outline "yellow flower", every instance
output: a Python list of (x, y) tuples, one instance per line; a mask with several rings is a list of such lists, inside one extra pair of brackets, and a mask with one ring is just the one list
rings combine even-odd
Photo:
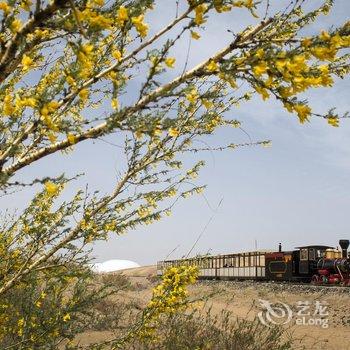
[(304, 104), (296, 104), (295, 106), (294, 104), (294, 109), (297, 113), (301, 124), (302, 124), (306, 121), (308, 121), (308, 117), (311, 115), (311, 111), (310, 107)]
[(193, 89), (187, 94), (186, 95), (186, 99), (192, 104), (194, 104), (197, 100), (199, 97), (197, 90), (195, 88)]
[(76, 86), (76, 83), (73, 77), (69, 75), (66, 77), (66, 79), (67, 83), (71, 86)]
[(330, 40), (331, 37), (328, 32), (324, 31), (322, 31), (319, 37), (321, 40), (326, 41)]
[(276, 61), (275, 64), (276, 67), (279, 71), (284, 70), (285, 66), (286, 68), (287, 61), (283, 59), (280, 59)]
[(30, 7), (32, 5), (32, 1), (30, 0), (22, 0), (20, 4), (20, 7), (26, 11), (30, 12), (29, 11), (31, 10)]
[(321, 77), (321, 85), (324, 86), (332, 86), (334, 81), (333, 82), (333, 78), (328, 74), (327, 76), (327, 74), (323, 74)]
[(23, 334), (23, 330), (25, 322), (24, 318), (20, 318), (17, 323), (18, 329), (17, 334), (20, 336), (24, 335)]
[(218, 65), (215, 61), (211, 60), (210, 59), (210, 63), (206, 66), (206, 69), (210, 72), (214, 72), (218, 70), (219, 69)]
[(244, 6), (249, 9), (251, 9), (253, 6), (254, 5), (253, 0), (246, 0)]
[(45, 183), (45, 187), (46, 191), (49, 195), (53, 195), (57, 194), (57, 193), (59, 189), (57, 185), (50, 181), (48, 181)]
[(128, 9), (121, 5), (117, 12), (117, 23), (121, 25), (125, 25), (124, 24), (128, 19), (129, 18), (128, 13)]
[(143, 22), (144, 18), (144, 15), (140, 14), (142, 15), (140, 15), (136, 17), (132, 17), (132, 22), (134, 25), (137, 31), (141, 37), (146, 37), (148, 32), (148, 25)]
[(31, 97), (29, 98), (24, 98), (22, 101), (22, 105), (24, 106), (33, 108), (36, 107), (37, 101), (35, 98)]
[(104, 4), (104, 0), (91, 0), (91, 2), (99, 6), (103, 6)]
[(120, 61), (122, 58), (122, 53), (117, 49), (112, 52), (112, 56), (118, 61)]
[(150, 215), (151, 213), (150, 209), (148, 208), (140, 207), (138, 210), (138, 214), (140, 218), (144, 218)]
[(75, 144), (77, 141), (77, 139), (75, 135), (70, 133), (67, 134), (67, 139), (70, 144)]
[(329, 73), (329, 66), (327, 65), (321, 65), (319, 66), (318, 67), (319, 71), (323, 74), (324, 74), (328, 75)]
[(263, 74), (266, 73), (267, 69), (267, 65), (265, 61), (259, 61), (258, 64), (253, 67), (253, 73), (258, 77), (259, 77)]
[(220, 4), (215, 1), (214, 0), (214, 5), (215, 9), (218, 13), (227, 12), (231, 10), (232, 9), (230, 5), (222, 5), (222, 1), (221, 0), (221, 4)]
[(257, 50), (255, 54), (255, 56), (259, 58), (260, 59), (262, 59), (263, 58), (265, 53), (264, 51), (265, 50), (261, 48)]
[(205, 4), (200, 4), (202, 5), (198, 5), (195, 9), (195, 17), (194, 22), (198, 25), (200, 25), (206, 22), (203, 17), (204, 14), (207, 9), (207, 5)]
[(113, 109), (117, 110), (119, 107), (119, 102), (117, 98), (113, 98), (111, 101), (111, 105)]
[(78, 94), (81, 100), (84, 102), (88, 99), (89, 95), (89, 90), (85, 88), (85, 89), (80, 90), (79, 94)]
[(202, 99), (202, 104), (206, 107), (204, 108), (209, 109), (213, 107), (213, 102), (209, 100), (205, 99)]
[(278, 90), (279, 93), (282, 98), (287, 98), (293, 95), (293, 93), (291, 89), (292, 88), (284, 87), (279, 87)]
[(54, 133), (50, 132), (47, 134), (49, 140), (51, 143), (55, 143), (57, 141), (57, 137)]
[(168, 131), (168, 135), (171, 137), (178, 137), (179, 135), (179, 131), (175, 128), (170, 128)]
[(158, 128), (155, 128), (153, 131), (153, 135), (158, 136), (162, 134), (162, 129)]
[(194, 31), (191, 31), (191, 37), (196, 40), (200, 39), (201, 35)]
[(339, 118), (333, 116), (331, 117), (327, 117), (327, 120), (328, 124), (329, 124), (334, 127), (339, 127)]
[(312, 42), (312, 39), (308, 37), (304, 38), (301, 42), (301, 45), (306, 48), (311, 46)]
[(199, 187), (195, 189), (196, 193), (199, 194), (203, 193), (204, 190), (203, 187)]
[(63, 316), (63, 321), (66, 322), (70, 320), (71, 318), (69, 313), (67, 313), (67, 314)]
[(108, 77), (112, 80), (116, 80), (118, 75), (117, 76), (117, 72), (115, 71), (111, 71), (110, 73), (109, 71)]
[(305, 55), (295, 55), (293, 58), (293, 62), (294, 62), (299, 65), (303, 65), (305, 63), (306, 59)]
[(82, 45), (81, 44), (80, 51), (86, 55), (90, 55), (93, 51), (94, 50), (94, 46), (91, 44), (87, 43)]
[(29, 107), (34, 108), (36, 107), (36, 103), (37, 103), (36, 99), (32, 97), (23, 97), (25, 98), (16, 97), (15, 104), (17, 109), (18, 108)]
[(337, 48), (338, 48), (344, 45), (345, 44), (343, 39), (342, 38), (339, 34), (335, 34), (337, 35), (332, 36), (331, 40), (329, 41), (331, 41), (331, 45), (332, 45)]
[(52, 113), (59, 107), (59, 103), (56, 101), (50, 101), (50, 102), (44, 105), (40, 111), (41, 115), (45, 117)]
[(6, 3), (2, 1), (0, 3), (0, 10), (2, 10), (3, 11), (5, 15), (9, 14), (11, 10), (11, 7)]
[(17, 249), (13, 251), (12, 256), (14, 258), (16, 258), (21, 255), (21, 251), (18, 249)]
[(20, 19), (17, 18), (15, 19), (11, 22), (10, 27), (11, 31), (15, 33), (19, 31), (21, 29), (22, 25), (22, 23)]
[(267, 90), (264, 88), (256, 86), (255, 89), (257, 92), (258, 93), (261, 95), (263, 100), (265, 100), (269, 98), (270, 96)]
[(137, 140), (143, 139), (142, 138), (144, 134), (141, 132), (143, 131), (139, 131), (139, 130), (135, 132), (135, 136)]
[[(40, 39), (46, 37), (50, 34), (49, 30), (47, 30), (35, 29), (34, 32), (32, 39), (35, 37)], [(30, 35), (29, 33), (28, 36)]]
[(83, 13), (87, 21), (94, 27), (98, 27), (104, 29), (110, 29), (110, 28), (112, 24), (112, 20), (102, 15), (100, 15), (93, 11), (89, 9), (87, 9), (83, 11)]
[(321, 60), (330, 60), (330, 61), (334, 60), (336, 52), (336, 49), (327, 47), (317, 46), (312, 49), (311, 52), (315, 57)]
[(47, 105), (48, 108), (50, 112), (54, 112), (59, 106), (60, 105), (59, 102), (58, 102), (54, 100), (52, 101), (50, 101)]
[(174, 58), (169, 58), (171, 57), (167, 58), (166, 58), (164, 62), (166, 65), (167, 66), (170, 68), (174, 68), (174, 66), (176, 59)]
[(15, 111), (15, 109), (12, 103), (12, 96), (8, 94), (4, 97), (3, 106), (3, 112), (4, 114), (9, 116), (13, 114)]

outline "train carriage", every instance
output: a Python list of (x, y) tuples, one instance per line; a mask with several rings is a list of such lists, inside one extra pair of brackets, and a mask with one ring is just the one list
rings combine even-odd
[(163, 274), (164, 270), (169, 267), (183, 265), (190, 265), (198, 267), (199, 273), (198, 279), (265, 279), (265, 251), (255, 251), (253, 252), (248, 252), (233, 254), (213, 256), (196, 257), (191, 259), (171, 260), (158, 262), (157, 267), (157, 273), (159, 276)]

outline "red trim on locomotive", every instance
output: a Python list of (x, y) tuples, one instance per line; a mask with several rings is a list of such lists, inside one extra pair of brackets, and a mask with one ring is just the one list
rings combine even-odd
[(317, 263), (317, 272), (312, 278), (312, 284), (341, 284), (346, 286), (350, 286), (350, 260), (344, 257), (343, 258), (329, 259), (323, 258), (325, 259), (320, 259)]

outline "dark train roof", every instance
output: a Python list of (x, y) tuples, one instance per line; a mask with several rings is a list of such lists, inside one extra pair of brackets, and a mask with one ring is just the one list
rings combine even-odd
[(302, 246), (296, 247), (296, 249), (307, 248), (323, 249), (335, 249), (334, 247), (322, 245), (309, 245), (307, 246)]

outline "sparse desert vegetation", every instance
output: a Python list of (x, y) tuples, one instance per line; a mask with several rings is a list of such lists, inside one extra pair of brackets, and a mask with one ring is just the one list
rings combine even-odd
[[(128, 349), (223, 349), (246, 350), (271, 349), (277, 350), (292, 349), (319, 350), (323, 349), (346, 350), (350, 339), (350, 291), (345, 288), (341, 291), (332, 289), (321, 290), (308, 285), (302, 286), (281, 284), (234, 281), (199, 281), (189, 288), (190, 298), (196, 301), (184, 312), (162, 317), (155, 331), (155, 337), (142, 339), (134, 338), (123, 348)], [(155, 267), (143, 267), (98, 277), (103, 281), (122, 286), (120, 293), (96, 305), (96, 321), (88, 332), (79, 335), (74, 341), (82, 346), (103, 340), (112, 339), (117, 334), (122, 335), (128, 322), (134, 322), (151, 297), (151, 290), (159, 281), (155, 274)], [(292, 306), (299, 301), (307, 301), (312, 303), (316, 300), (329, 304), (329, 329), (324, 329), (318, 326), (296, 326), (292, 321), (285, 326), (265, 327), (256, 317), (261, 308), (258, 299), (267, 299), (273, 302), (282, 301)]]

